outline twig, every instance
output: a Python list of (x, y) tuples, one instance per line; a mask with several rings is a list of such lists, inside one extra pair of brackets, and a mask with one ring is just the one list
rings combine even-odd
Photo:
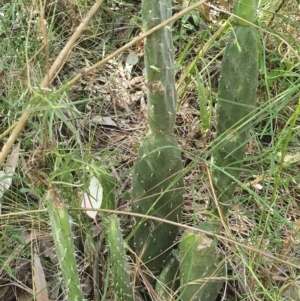
[(0, 140), (2, 140), (7, 134), (8, 136), (8, 133), (14, 129), (17, 124), (17, 122), (16, 122), (13, 124), (1, 134), (0, 135)]

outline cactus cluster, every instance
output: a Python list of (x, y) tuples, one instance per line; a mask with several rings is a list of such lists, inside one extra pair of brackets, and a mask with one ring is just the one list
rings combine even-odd
[(217, 127), (217, 134), (216, 139), (218, 146), (213, 155), (213, 179), (219, 203), (223, 206), (225, 213), (236, 187), (236, 183), (234, 178), (238, 178), (241, 171), (242, 161), (244, 157), (250, 124), (248, 120), (251, 112), (255, 108), (256, 94), (258, 83), (258, 45), (256, 29), (249, 23), (244, 21), (243, 18), (252, 23), (255, 15), (257, 1), (243, 0), (234, 2), (235, 12), (237, 14), (236, 23), (233, 29), (226, 47), (221, 67), (221, 75), (218, 92)]
[[(185, 232), (181, 239), (177, 256), (170, 256), (179, 228), (167, 223), (159, 222), (146, 216), (153, 216), (180, 223), (183, 200), (182, 164), (180, 154), (173, 131), (175, 119), (176, 96), (174, 76), (174, 62), (171, 30), (165, 27), (150, 35), (145, 42), (145, 55), (148, 86), (148, 109), (149, 131), (140, 145), (137, 162), (134, 166), (132, 184), (132, 208), (135, 213), (144, 214), (144, 218), (136, 217), (136, 226), (134, 230), (135, 250), (145, 274), (153, 285), (156, 280), (155, 290), (159, 300), (167, 301), (176, 299), (184, 301), (196, 300), (207, 301), (215, 301), (222, 284), (221, 277), (224, 273), (223, 262), (217, 251), (217, 241), (197, 232)], [(251, 23), (255, 16), (256, 1), (242, 0), (234, 8), (237, 18), (223, 57), (218, 96), (217, 127), (217, 148), (213, 155), (213, 178), (218, 200), (225, 212), (235, 188), (234, 178), (239, 176), (247, 139), (247, 131), (250, 126), (246, 118), (251, 112), (255, 105), (258, 72), (257, 35)], [(122, 242), (121, 231), (114, 218), (110, 221), (107, 239), (111, 245), (111, 259), (121, 265), (113, 267), (113, 273), (119, 275), (116, 281), (122, 289), (120, 294), (126, 291), (125, 295), (119, 295), (119, 300), (129, 300), (132, 293), (127, 284), (131, 282), (127, 273), (120, 266), (126, 266), (126, 256), (120, 244)], [(148, 30), (171, 16), (171, 0), (142, 0), (143, 30)], [(201, 229), (218, 232), (222, 225), (211, 221), (201, 225)]]
[[(148, 86), (148, 110), (149, 132), (140, 144), (137, 161), (134, 168), (132, 186), (133, 212), (165, 219), (176, 222), (180, 222), (183, 202), (183, 184), (181, 172), (182, 164), (179, 150), (173, 133), (176, 114), (176, 96), (174, 72), (174, 52), (170, 27), (164, 27), (150, 35), (145, 42), (145, 58)], [(149, 274), (156, 276), (160, 273), (171, 251), (179, 229), (166, 223), (161, 223), (154, 220), (143, 218), (136, 218), (136, 225), (135, 240), (136, 252), (142, 262), (142, 265)], [(171, 0), (142, 0), (143, 29), (146, 31), (172, 16), (172, 5)]]
[[(183, 194), (182, 163), (179, 149), (173, 132), (176, 114), (176, 95), (174, 73), (174, 52), (170, 27), (164, 27), (151, 34), (145, 42), (145, 57), (148, 85), (148, 111), (149, 131), (141, 142), (136, 163), (133, 170), (132, 185), (132, 211), (145, 217), (136, 217), (136, 224), (134, 231), (135, 250), (144, 273), (155, 287), (155, 291), (159, 300), (167, 301), (176, 299), (184, 301), (194, 300), (215, 301), (222, 284), (220, 277), (224, 272), (222, 261), (217, 252), (217, 241), (197, 232), (184, 232), (179, 245), (179, 252), (171, 255), (178, 233), (178, 227), (172, 224), (161, 222), (151, 218), (151, 216), (170, 221), (180, 223), (183, 203)], [(258, 71), (258, 45), (256, 30), (251, 24), (254, 19), (257, 0), (243, 0), (234, 2), (234, 11), (237, 16), (236, 22), (227, 45), (222, 63), (218, 97), (216, 150), (213, 155), (213, 178), (218, 200), (225, 212), (235, 189), (234, 179), (239, 176), (247, 139), (247, 131), (250, 127), (247, 118), (255, 106)], [(68, 300), (83, 300), (83, 296), (76, 265), (75, 251), (68, 213), (60, 196), (56, 189), (50, 189), (46, 197), (57, 255), (67, 293)], [(126, 252), (119, 221), (116, 215), (102, 214), (103, 223), (111, 262), (111, 271), (116, 299), (121, 301), (134, 300), (134, 294)], [(142, 0), (143, 29), (147, 31), (172, 16), (171, 0)], [(114, 187), (107, 173), (99, 174), (104, 193), (103, 209), (115, 209)], [(219, 232), (220, 224), (209, 221), (201, 225), (201, 229)]]

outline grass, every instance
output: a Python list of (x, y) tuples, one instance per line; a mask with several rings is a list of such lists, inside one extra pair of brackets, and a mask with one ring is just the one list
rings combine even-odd
[[(12, 2), (2, 1), (0, 11), (0, 60), (1, 134), (16, 122), (29, 107), (30, 116), (18, 139), (21, 143), (21, 153), (10, 188), (1, 197), (0, 234), (0, 300), (38, 300), (42, 288), (36, 279), (45, 278), (47, 290), (49, 300), (63, 300), (70, 291), (59, 281), (64, 272), (59, 265), (62, 259), (56, 257), (51, 217), (45, 197), (47, 190), (56, 189), (68, 209), (65, 220), (72, 220), (68, 239), (72, 240), (75, 249), (72, 266), (81, 283), (86, 300), (103, 300), (114, 293), (110, 277), (108, 249), (106, 245), (99, 215), (96, 223), (80, 209), (82, 195), (86, 192), (91, 177), (88, 167), (96, 174), (107, 168), (115, 179), (115, 191), (124, 239), (130, 234), (133, 226), (130, 211), (131, 170), (135, 160), (139, 142), (148, 127), (145, 117), (145, 98), (146, 84), (143, 74), (142, 41), (119, 54), (103, 66), (83, 75), (73, 86), (67, 89), (69, 81), (84, 68), (91, 66), (139, 35), (141, 22), (138, 3), (110, 1), (102, 5), (74, 47), (67, 61), (47, 91), (39, 88), (45, 74), (90, 7), (86, 1), (62, 1), (56, 6), (43, 6), (32, 1), (18, 0)], [(260, 21), (259, 25), (263, 41), (260, 58), (260, 77), (256, 111), (248, 119), (253, 124), (248, 143), (244, 165), (232, 203), (227, 220), (227, 230), (222, 233), (224, 239), (219, 242), (220, 250), (226, 255), (227, 281), (220, 293), (219, 300), (299, 300), (299, 294), (299, 182), (299, 21), (296, 13), (297, 1), (261, 1), (259, 13)], [(228, 37), (230, 26), (219, 27), (230, 17), (213, 6), (204, 30), (198, 23), (201, 11), (195, 10), (187, 17), (174, 23), (177, 71), (176, 76), (179, 102), (176, 133), (182, 149), (185, 166), (185, 203), (184, 226), (198, 226), (212, 214), (208, 207), (212, 192), (209, 187), (209, 169), (211, 156), (218, 145), (215, 140), (215, 112), (218, 75), (224, 47)], [(139, 285), (132, 244), (129, 240), (128, 261), (132, 268), (132, 285)], [(131, 51), (139, 57), (131, 72), (127, 71), (125, 61)], [(34, 260), (34, 254), (38, 254), (42, 267), (42, 272)], [(205, 94), (208, 102), (198, 104)], [(7, 140), (7, 135), (1, 139), (1, 148)], [(207, 118), (203, 125), (200, 113)], [(207, 106), (211, 110), (205, 115)]]

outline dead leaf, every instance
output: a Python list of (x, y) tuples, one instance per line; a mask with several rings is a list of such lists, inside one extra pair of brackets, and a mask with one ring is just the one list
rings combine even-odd
[(112, 118), (108, 117), (95, 116), (86, 121), (86, 124), (98, 125), (111, 126), (117, 127), (117, 125), (113, 120)]
[[(95, 219), (98, 213), (97, 209), (100, 209), (101, 207), (103, 196), (103, 188), (101, 184), (98, 179), (94, 176), (93, 176), (90, 181), (88, 192), (83, 194), (81, 205), (81, 208), (87, 209), (91, 209), (85, 211), (87, 215), (93, 219)], [(97, 210), (92, 210), (95, 209)]]
[(126, 59), (125, 66), (125, 70), (128, 79), (131, 79), (131, 75), (133, 67), (133, 66), (137, 64), (139, 60), (138, 56), (133, 52), (131, 51), (128, 55)]
[(110, 135), (109, 138), (109, 143), (115, 143), (124, 139), (128, 137), (128, 135), (127, 134), (121, 135), (123, 134), (112, 134), (114, 135)]
[(33, 264), (34, 276), (34, 281), (36, 296), (36, 301), (49, 301), (48, 293), (47, 284), (44, 271), (41, 263), (40, 258), (36, 252), (34, 252)]

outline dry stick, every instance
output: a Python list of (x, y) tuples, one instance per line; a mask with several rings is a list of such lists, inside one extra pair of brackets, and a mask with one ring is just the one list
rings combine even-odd
[[(287, 265), (288, 266), (293, 267), (300, 270), (300, 264), (293, 263), (288, 261), (283, 258), (279, 258), (275, 256), (257, 248), (247, 245), (228, 237), (205, 230), (194, 227), (188, 225), (182, 224), (161, 218), (137, 213), (122, 211), (103, 209), (94, 209), (94, 211), (109, 213), (114, 214), (130, 216), (151, 219), (162, 223), (166, 223), (172, 225), (188, 230), (202, 233), (210, 237), (214, 237), (222, 241), (222, 240), (234, 245), (241, 247), (245, 249), (259, 254), (265, 256), (265, 257), (279, 262)], [(13, 215), (24, 214), (24, 212), (20, 213), (11, 213), (2, 215), (1, 217), (11, 216)], [(86, 209), (82, 208), (69, 208), (75, 211), (86, 211)]]
[(7, 141), (4, 145), (3, 144), (2, 150), (0, 153), (0, 164), (2, 164), (6, 158), (9, 152), (13, 145), (19, 134), (22, 130), (26, 122), (30, 115), (31, 114), (27, 111), (28, 112), (24, 112), (18, 121), (12, 132)]
[(17, 122), (16, 122), (13, 124), (1, 134), (0, 135), (0, 140), (1, 140), (13, 130), (17, 124)]
[[(49, 71), (46, 75), (42, 81), (40, 85), (42, 89), (47, 87), (55, 77), (58, 73), (58, 71), (63, 65), (66, 61), (67, 58), (75, 43), (87, 26), (90, 20), (105, 0), (98, 0), (93, 6), (82, 21), (73, 34), (54, 62)], [(18, 121), (6, 143), (4, 145), (0, 154), (0, 165), (4, 162), (8, 154), (19, 134), (22, 130), (26, 122), (30, 116), (29, 105), (26, 110), (22, 115)]]

